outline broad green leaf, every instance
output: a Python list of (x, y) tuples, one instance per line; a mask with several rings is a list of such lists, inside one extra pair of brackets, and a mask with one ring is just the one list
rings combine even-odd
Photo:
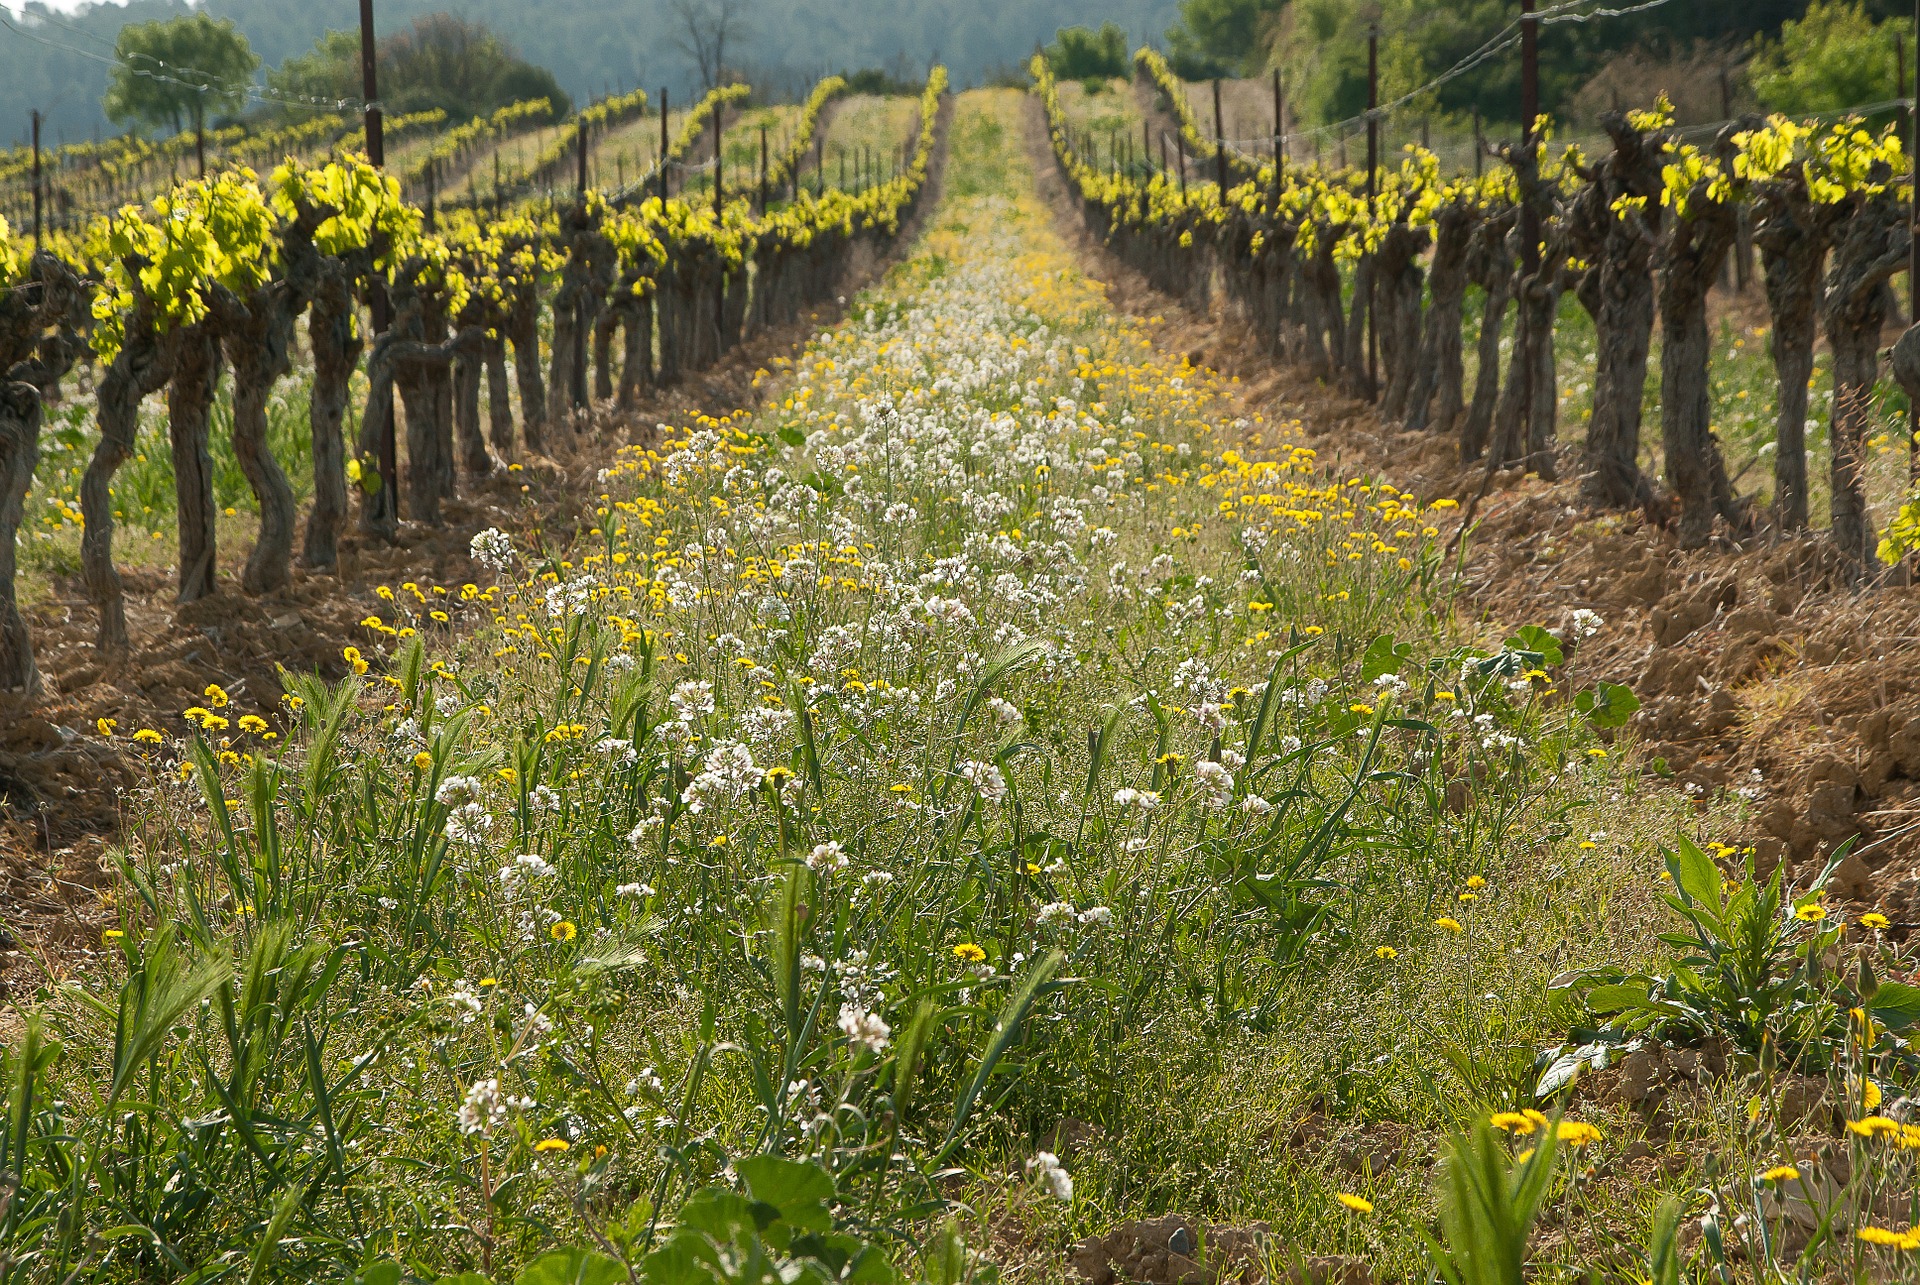
[(1681, 890), (1687, 899), (1705, 906), (1717, 913), (1723, 910), (1722, 879), (1718, 869), (1704, 851), (1683, 835), (1677, 838), (1677, 851), (1667, 856), (1667, 867), (1677, 888)]
[(1546, 665), (1553, 666), (1563, 663), (1564, 655), (1560, 642), (1551, 632), (1537, 625), (1529, 625), (1519, 629), (1505, 641), (1505, 646), (1511, 650), (1538, 653)]
[(1644, 985), (1616, 984), (1597, 987), (1587, 994), (1586, 1001), (1590, 1010), (1596, 1013), (1606, 1013), (1631, 1008), (1641, 1008), (1649, 1005), (1648, 988)]
[(1361, 682), (1370, 682), (1386, 674), (1397, 673), (1404, 663), (1411, 658), (1413, 651), (1411, 644), (1396, 644), (1392, 634), (1382, 634), (1375, 637), (1369, 644), (1362, 657)]
[(1867, 1006), (1874, 1019), (1894, 1030), (1904, 1030), (1920, 1021), (1920, 986), (1896, 982), (1881, 982)]
[(757, 1237), (760, 1225), (753, 1212), (752, 1203), (746, 1196), (720, 1188), (705, 1188), (689, 1198), (679, 1213), (682, 1227), (705, 1233), (721, 1243), (738, 1239), (743, 1232)]
[(549, 1251), (537, 1258), (516, 1276), (514, 1285), (624, 1285), (628, 1278), (625, 1266), (616, 1259), (581, 1247)]
[(1602, 681), (1596, 683), (1593, 688), (1581, 691), (1575, 698), (1576, 709), (1596, 728), (1617, 728), (1625, 725), (1640, 707), (1640, 701), (1627, 686)]
[(812, 1231), (825, 1231), (831, 1228), (832, 1220), (828, 1205), (835, 1193), (833, 1177), (817, 1165), (764, 1153), (738, 1163), (736, 1168), (753, 1198), (779, 1209), (782, 1218), (796, 1228)]

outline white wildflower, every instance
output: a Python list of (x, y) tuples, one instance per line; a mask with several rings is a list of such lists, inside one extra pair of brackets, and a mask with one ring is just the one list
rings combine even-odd
[(884, 1051), (890, 1040), (890, 1027), (878, 1014), (851, 1004), (843, 1004), (839, 1012), (838, 1025), (850, 1042), (862, 1046), (874, 1055)]
[(1063, 1202), (1072, 1203), (1074, 1191), (1073, 1179), (1053, 1152), (1039, 1151), (1027, 1164), (1027, 1173), (1046, 1193)]
[(994, 803), (1002, 801), (1009, 790), (1000, 769), (996, 765), (975, 760), (966, 760), (959, 765), (958, 774), (974, 787), (982, 799)]
[(497, 528), (488, 528), (473, 536), (469, 547), (473, 559), (494, 572), (503, 572), (511, 567), (514, 552), (511, 537)]

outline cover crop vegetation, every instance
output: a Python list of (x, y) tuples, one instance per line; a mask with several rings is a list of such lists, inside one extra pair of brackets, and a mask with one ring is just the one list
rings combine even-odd
[[(682, 1282), (1059, 1280), (1069, 1246), (1084, 1274), (1111, 1273), (1109, 1229), (1173, 1210), (1234, 1225), (1263, 1275), (1516, 1282), (1527, 1272), (1620, 1279), (1893, 1273), (1917, 1246), (1910, 1195), (1920, 1131), (1892, 1108), (1915, 1084), (1920, 996), (1881, 916), (1847, 921), (1820, 886), (1788, 890), (1712, 839), (1736, 818), (1645, 786), (1620, 734), (1637, 702), (1581, 664), (1602, 618), (1484, 631), (1456, 610), (1455, 502), (1320, 468), (1298, 425), (1254, 415), (1218, 377), (1156, 350), (1153, 325), (1117, 317), (1051, 228), (1021, 154), (1022, 96), (986, 90), (957, 104), (944, 201), (915, 252), (793, 359), (772, 363), (758, 411), (679, 417), (609, 460), (585, 536), (552, 548), (482, 531), (475, 584), (384, 586), (339, 684), (291, 673), (273, 706), (211, 687), (169, 727), (112, 728), (151, 768), (97, 970), (47, 978), (3, 1065), (6, 1267), (30, 1279)], [(934, 75), (909, 177), (756, 216), (668, 202), (424, 231), (389, 183), (351, 166), (219, 180), (109, 228), (94, 344), (121, 379), (229, 306), (282, 307), (304, 255), (391, 277), (402, 322), (374, 341), (367, 423), (386, 397), (432, 406), (446, 365), (507, 341), (539, 380), (539, 328), (513, 330), (519, 301), (557, 279), (548, 354), (576, 400), (602, 310), (647, 297), (663, 311), (625, 315), (628, 363), (650, 373), (654, 323), (688, 326), (659, 352), (710, 354), (707, 322), (820, 296), (805, 250), (861, 221), (891, 233), (928, 171), (942, 84)], [(1170, 185), (1104, 177), (1054, 136), (1091, 213), (1121, 212), (1168, 260), (1262, 203), (1262, 189), (1174, 206)], [(1371, 221), (1341, 175), (1288, 190), (1314, 257), (1386, 255), (1407, 217)], [(1679, 1122), (1585, 1090), (1587, 1078), (1659, 1049), (1692, 1056), (1706, 1104)], [(409, 445), (413, 511), (430, 513), (456, 448), (478, 442), (478, 380), (506, 364), (495, 347)], [(6, 256), (43, 341), (65, 343), (76, 274)], [(1482, 198), (1411, 165), (1383, 208), (1409, 215)], [(1680, 217), (1708, 217), (1724, 174), (1685, 154)], [(1156, 1248), (1216, 1277), (1227, 1265), (1191, 1236)], [(1844, 1177), (1816, 1124), (1821, 1104), (1843, 1134)], [(1412, 388), (1412, 330), (1387, 370)], [(392, 520), (377, 487), (362, 502), (369, 527)]]

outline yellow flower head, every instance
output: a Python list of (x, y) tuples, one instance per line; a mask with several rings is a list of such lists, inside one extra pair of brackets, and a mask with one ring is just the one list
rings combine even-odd
[(1858, 1240), (1869, 1244), (1906, 1251), (1920, 1250), (1920, 1229), (1910, 1227), (1904, 1231), (1869, 1226), (1859, 1230), (1856, 1234)]
[(1347, 1192), (1337, 1192), (1335, 1198), (1338, 1203), (1350, 1211), (1359, 1214), (1370, 1214), (1375, 1210), (1372, 1203), (1361, 1197)]
[(1593, 1124), (1577, 1121), (1562, 1121), (1557, 1128), (1557, 1136), (1558, 1140), (1575, 1149), (1581, 1148), (1600, 1140), (1603, 1134)]
[(1520, 1111), (1508, 1111), (1496, 1113), (1488, 1120), (1492, 1126), (1515, 1134), (1528, 1135), (1550, 1123), (1549, 1118), (1534, 1108)]
[(1464, 931), (1463, 925), (1458, 921), (1450, 917), (1441, 917), (1433, 921), (1433, 925), (1448, 932), (1458, 934)]
[(1397, 958), (1399, 952), (1392, 946), (1383, 945), (1376, 948), (1374, 953), (1378, 959), (1389, 961)]
[(985, 959), (985, 951), (979, 945), (969, 942), (953, 946), (953, 954), (961, 960), (971, 963), (976, 963)]
[(1791, 1164), (1783, 1164), (1769, 1169), (1760, 1175), (1761, 1180), (1772, 1183), (1786, 1182), (1797, 1180), (1800, 1176), (1799, 1170)]
[(204, 690), (203, 694), (211, 707), (218, 708), (228, 704), (229, 697), (226, 691), (217, 684), (209, 684)]
[(117, 720), (105, 717), (96, 719), (96, 727), (100, 735), (104, 738), (112, 738), (118, 725)]
[(570, 1144), (565, 1140), (558, 1138), (547, 1138), (536, 1144), (534, 1150), (539, 1153), (564, 1153), (570, 1149)]
[(577, 928), (571, 921), (561, 920), (550, 926), (549, 933), (551, 938), (557, 942), (571, 942), (577, 935)]

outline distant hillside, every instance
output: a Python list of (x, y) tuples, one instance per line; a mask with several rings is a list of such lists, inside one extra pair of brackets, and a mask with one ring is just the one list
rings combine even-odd
[[(801, 82), (822, 71), (885, 64), (903, 55), (919, 71), (935, 56), (948, 65), (958, 86), (975, 82), (995, 66), (1020, 63), (1060, 25), (1113, 20), (1126, 27), (1134, 43), (1163, 32), (1178, 14), (1175, 0), (831, 0), (755, 0), (740, 60), (780, 81)], [(484, 22), (505, 37), (528, 59), (551, 69), (576, 99), (638, 84), (652, 90), (663, 83), (682, 93), (690, 86), (690, 65), (675, 47), (677, 28), (666, 0), (377, 0), (376, 10), (383, 33), (428, 12), (447, 11)], [(102, 60), (122, 23), (163, 17), (190, 7), (178, 0), (131, 0), (126, 4), (99, 3), (65, 15), (31, 2), (24, 18), (13, 19), (32, 39), (0, 27), (0, 142), (24, 140), (29, 110), (38, 107), (50, 115), (49, 141), (78, 139), (108, 128), (98, 106), (108, 70)], [(356, 8), (345, 0), (205, 0), (206, 11), (235, 19), (268, 66), (308, 49), (322, 30), (354, 24)]]

